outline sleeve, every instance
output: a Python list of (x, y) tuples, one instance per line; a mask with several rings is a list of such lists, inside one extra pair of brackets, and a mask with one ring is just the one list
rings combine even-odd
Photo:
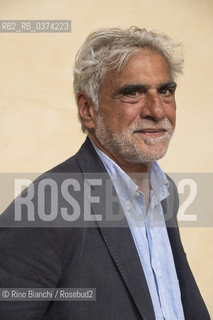
[[(62, 239), (56, 236), (58, 232), (52, 229), (50, 230), (43, 228), (34, 228), (0, 227), (0, 288), (56, 288), (61, 274), (61, 257), (63, 250), (62, 245)], [(0, 318), (6, 320), (16, 319), (17, 320), (37, 320), (42, 319), (51, 301), (7, 301), (3, 300), (1, 295), (0, 304)], [(11, 217), (13, 213), (13, 204), (6, 211), (0, 219), (0, 223), (5, 217)]]

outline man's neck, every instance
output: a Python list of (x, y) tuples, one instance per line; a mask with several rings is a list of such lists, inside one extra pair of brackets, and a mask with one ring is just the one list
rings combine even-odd
[(89, 136), (92, 141), (96, 146), (97, 147), (110, 158), (135, 182), (139, 189), (139, 190), (143, 192), (147, 210), (148, 210), (150, 197), (150, 172), (152, 164), (153, 163), (131, 163), (119, 158), (119, 156), (115, 155), (114, 155), (105, 149), (94, 136)]

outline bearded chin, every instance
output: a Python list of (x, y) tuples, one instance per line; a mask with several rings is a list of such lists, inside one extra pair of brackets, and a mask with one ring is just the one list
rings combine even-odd
[[(114, 151), (120, 154), (126, 161), (134, 163), (141, 163), (152, 162), (158, 160), (163, 157), (166, 153), (168, 149), (169, 141), (170, 140), (168, 137), (163, 139), (164, 138), (152, 139), (144, 139), (144, 147), (142, 148), (132, 141), (129, 141), (129, 140), (125, 135), (121, 133), (122, 134), (112, 134), (111, 141), (113, 143), (114, 147)], [(162, 144), (163, 140), (164, 140), (163, 146)]]
[(104, 148), (106, 150), (112, 155), (118, 155), (124, 159), (128, 162), (135, 163), (139, 163), (152, 162), (158, 160), (163, 157), (166, 153), (168, 149), (169, 142), (173, 134), (167, 132), (164, 136), (155, 138), (147, 138), (140, 142), (140, 146), (135, 142), (134, 135), (133, 131), (126, 130), (126, 132), (112, 133), (106, 128), (102, 118), (100, 115), (96, 118), (96, 126), (95, 133), (97, 139)]

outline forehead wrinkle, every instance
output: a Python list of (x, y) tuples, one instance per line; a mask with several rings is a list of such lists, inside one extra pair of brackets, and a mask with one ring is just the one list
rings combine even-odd
[[(153, 86), (150, 82), (154, 80), (152, 76), (155, 76), (151, 74), (150, 73), (151, 79), (143, 79), (147, 82), (143, 82), (142, 78), (140, 83), (140, 79), (139, 79), (135, 81), (132, 79), (133, 81), (126, 79), (128, 81), (125, 83), (121, 84), (120, 81), (122, 78), (122, 74), (124, 70), (125, 72), (125, 67), (121, 70), (119, 74), (114, 70), (107, 70), (107, 71), (104, 78), (99, 92), (103, 92), (104, 87), (108, 88), (108, 94), (112, 97), (116, 96), (116, 95), (122, 93), (120, 92), (129, 86), (133, 86), (137, 87), (134, 89), (138, 90), (143, 89), (143, 88), (147, 90), (150, 89), (159, 89), (160, 87), (168, 85), (172, 83), (175, 84), (172, 79), (170, 69), (169, 71), (168, 78), (164, 81), (162, 81), (158, 83), (154, 83)], [(128, 77), (132, 77), (131, 73)]]

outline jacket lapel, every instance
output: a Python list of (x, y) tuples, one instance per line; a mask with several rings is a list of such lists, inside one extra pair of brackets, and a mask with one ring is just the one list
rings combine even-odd
[(128, 227), (126, 228), (100, 228), (102, 234), (106, 244), (117, 267), (126, 285), (133, 300), (141, 315), (143, 320), (154, 320), (155, 318), (152, 303), (144, 273), (137, 253), (131, 233)]
[[(114, 227), (108, 226), (99, 221), (97, 222), (102, 236), (114, 262), (115, 263), (138, 310), (144, 320), (155, 320), (154, 312), (150, 295), (145, 277), (129, 227), (123, 212), (122, 214), (124, 218), (122, 221), (122, 228), (119, 224), (119, 221), (115, 222)], [(87, 177), (88, 173), (93, 173), (97, 177), (100, 172), (100, 177), (106, 176), (106, 170), (88, 138), (75, 157), (78, 162), (84, 176)], [(103, 185), (100, 189), (99, 185), (98, 187), (94, 187), (94, 192), (102, 199), (106, 199), (106, 191)], [(96, 215), (100, 215), (104, 210), (103, 202), (100, 206), (96, 205), (92, 206), (93, 212)], [(116, 206), (112, 211), (119, 210)], [(114, 212), (112, 216), (116, 216), (116, 212)], [(121, 212), (122, 211), (120, 202), (119, 204)]]

